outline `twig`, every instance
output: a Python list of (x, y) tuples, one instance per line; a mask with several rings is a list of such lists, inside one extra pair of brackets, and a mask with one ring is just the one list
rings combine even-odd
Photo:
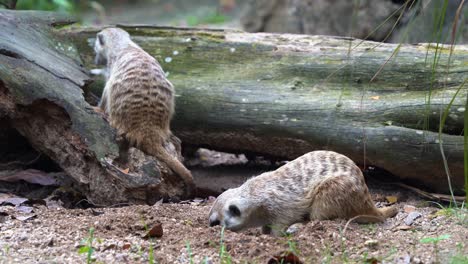
[(38, 156), (33, 159), (29, 161), (23, 162), (25, 161), (13, 161), (5, 163), (0, 163), (0, 170), (6, 170), (14, 166), (22, 166), (20, 167), (28, 166), (33, 164), (40, 158), (42, 154), (40, 153), (39, 152)]

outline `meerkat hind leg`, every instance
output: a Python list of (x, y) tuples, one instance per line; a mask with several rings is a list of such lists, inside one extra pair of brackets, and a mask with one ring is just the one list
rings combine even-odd
[(269, 225), (265, 225), (263, 226), (262, 227), (262, 234), (271, 234), (272, 230), (271, 226)]
[(119, 166), (120, 167), (125, 169), (128, 168), (129, 164), (129, 154), (130, 144), (128, 140), (123, 136), (118, 136), (117, 138), (117, 142), (119, 149), (119, 155), (115, 160), (115, 161)]
[(343, 176), (330, 178), (322, 182), (312, 191), (314, 196), (311, 208), (310, 219), (322, 220), (339, 218), (346, 219), (350, 219), (354, 217), (359, 216), (356, 221), (360, 223), (379, 222), (384, 221), (386, 217), (375, 206), (371, 198), (364, 180), (360, 181), (346, 175)]

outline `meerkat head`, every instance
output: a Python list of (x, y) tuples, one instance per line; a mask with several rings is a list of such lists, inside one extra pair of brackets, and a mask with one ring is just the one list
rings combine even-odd
[(129, 33), (121, 29), (117, 28), (107, 28), (97, 33), (94, 48), (96, 55), (95, 60), (95, 64), (100, 65), (106, 65), (110, 58), (111, 52), (115, 52), (119, 49), (127, 47), (129, 45), (136, 45), (131, 41)]
[(233, 231), (237, 231), (251, 226), (251, 222), (249, 221), (250, 215), (252, 211), (252, 207), (248, 203), (247, 199), (243, 198), (238, 188), (234, 189), (230, 189), (221, 194), (216, 200), (213, 205), (210, 211), (209, 216), (209, 225), (212, 226), (220, 225), (225, 226), (225, 228)]

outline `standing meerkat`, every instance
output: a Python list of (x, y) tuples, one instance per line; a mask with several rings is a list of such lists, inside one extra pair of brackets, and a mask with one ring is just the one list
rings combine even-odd
[(218, 197), (214, 203), (209, 214), (210, 226), (221, 225), (230, 230), (235, 231), (262, 226), (263, 233), (283, 234), (290, 225), (315, 219), (320, 220), (339, 218), (347, 219), (359, 216), (356, 220), (363, 223), (370, 222), (383, 222), (387, 217), (392, 217), (398, 212), (395, 207), (378, 208), (374, 205), (361, 171), (352, 160), (345, 156), (331, 151), (312, 151), (288, 163), (274, 171), (264, 173), (247, 181), (240, 187), (227, 190)]
[(117, 131), (118, 135), (124, 139), (120, 144), (120, 155), (119, 159), (125, 163), (128, 159), (128, 150), (131, 145), (167, 164), (185, 183), (188, 194), (192, 193), (195, 187), (191, 173), (179, 160), (168, 153), (162, 145), (171, 138), (170, 121), (174, 112), (174, 89), (172, 85), (166, 78), (164, 72), (156, 59), (151, 56), (130, 39), (130, 35), (124, 30), (117, 28), (108, 28), (97, 33), (94, 49), (96, 54), (96, 64), (106, 65), (104, 72), (106, 83), (99, 106), (102, 111), (108, 115), (110, 123)]

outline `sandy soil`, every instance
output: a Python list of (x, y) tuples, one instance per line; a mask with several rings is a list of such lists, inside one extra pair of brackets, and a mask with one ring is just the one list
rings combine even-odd
[[(314, 221), (299, 226), (294, 234), (288, 237), (274, 237), (261, 234), (259, 229), (253, 229), (240, 233), (225, 231), (223, 240), (221, 244), (221, 227), (207, 227), (207, 216), (213, 199), (197, 200), (179, 204), (165, 204), (159, 203), (153, 206), (131, 206), (116, 208), (70, 209), (48, 207), (38, 204), (29, 205), (32, 210), (10, 206), (0, 206), (0, 263), (85, 263), (87, 258), (86, 253), (79, 254), (80, 249), (90, 237), (89, 232), (90, 228), (94, 228), (91, 258), (98, 263), (150, 263), (150, 253), (153, 252), (155, 261), (159, 263), (228, 263), (229, 258), (235, 263), (275, 263), (271, 258), (286, 251), (291, 251), (304, 263), (468, 263), (468, 222), (466, 214), (464, 220), (459, 216), (448, 214), (452, 211), (431, 207), (411, 194), (397, 190), (385, 190), (370, 188), (374, 199), (379, 207), (387, 203), (385, 196), (392, 195), (398, 199), (396, 204), (400, 210), (397, 216), (382, 224), (362, 225), (350, 223), (345, 232), (343, 230), (346, 224), (345, 220), (322, 221)], [(162, 237), (148, 239), (144, 237), (148, 229), (157, 226), (161, 223), (163, 231)], [(413, 215), (421, 214), (408, 227), (405, 223), (411, 210)], [(438, 244), (424, 242), (431, 238), (439, 238)], [(225, 249), (224, 262), (220, 259), (220, 249)], [(29, 215), (35, 216), (26, 220), (20, 217)]]

